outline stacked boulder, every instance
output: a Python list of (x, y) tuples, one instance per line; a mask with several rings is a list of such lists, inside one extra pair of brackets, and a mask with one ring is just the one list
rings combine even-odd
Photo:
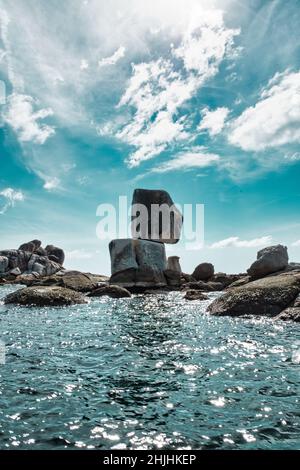
[(63, 250), (52, 245), (45, 246), (47, 248), (42, 248), (42, 243), (38, 240), (34, 240), (23, 244), (18, 249), (4, 250), (0, 251), (0, 277), (10, 281), (21, 275), (27, 276), (28, 275), (37, 277), (44, 276), (49, 276), (61, 270), (65, 257)]
[(133, 289), (140, 289), (157, 288), (180, 285), (181, 273), (179, 260), (168, 265), (165, 248), (165, 244), (173, 244), (179, 242), (183, 220), (182, 215), (174, 204), (169, 194), (162, 190), (154, 190), (136, 189), (133, 194), (132, 207), (132, 238), (111, 240), (109, 246), (111, 261), (111, 274), (110, 283)]

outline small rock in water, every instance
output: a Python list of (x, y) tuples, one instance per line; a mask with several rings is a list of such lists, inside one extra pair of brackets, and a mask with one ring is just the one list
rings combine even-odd
[(89, 297), (93, 297), (108, 296), (114, 298), (126, 298), (131, 297), (131, 293), (126, 289), (122, 287), (115, 285), (107, 285), (98, 288), (88, 294)]
[(207, 295), (202, 293), (201, 291), (197, 290), (196, 290), (191, 289), (187, 291), (184, 297), (184, 299), (189, 300), (208, 300), (209, 298)]

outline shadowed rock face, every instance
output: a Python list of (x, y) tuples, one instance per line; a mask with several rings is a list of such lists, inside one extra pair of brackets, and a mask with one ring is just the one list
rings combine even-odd
[(288, 263), (289, 259), (288, 256), (287, 247), (280, 245), (276, 245), (265, 248), (261, 250), (257, 253), (257, 259), (251, 266), (247, 271), (249, 275), (253, 278), (261, 278), (270, 274), (283, 270), (288, 267)]
[(203, 280), (201, 281), (206, 281), (211, 278), (214, 274), (214, 266), (210, 263), (202, 263), (197, 266), (192, 274), (192, 277), (198, 281)]
[(63, 265), (65, 259), (65, 255), (63, 250), (59, 248), (52, 245), (47, 245), (45, 249), (48, 256), (50, 260), (54, 261), (61, 265)]
[(290, 306), (300, 292), (300, 274), (280, 274), (282, 275), (273, 276), (251, 282), (246, 285), (229, 289), (226, 293), (212, 303), (207, 309), (211, 314), (220, 316), (261, 315), (275, 316)]
[[(169, 194), (163, 190), (156, 190), (136, 189), (133, 194), (132, 205), (132, 234), (133, 238), (143, 239), (164, 242), (162, 243), (174, 244), (179, 242), (183, 220), (182, 215), (175, 205)], [(146, 209), (140, 211), (139, 207), (141, 205)], [(158, 211), (158, 206), (161, 206), (161, 215)], [(162, 214), (166, 214), (164, 218)]]
[(135, 285), (148, 287), (155, 285), (166, 285), (166, 280), (164, 275), (164, 271), (167, 266), (165, 248), (164, 244), (146, 240), (118, 239), (111, 241), (109, 245), (111, 260), (111, 269), (112, 275), (110, 281), (111, 284), (121, 284), (130, 287)]
[(72, 290), (55, 286), (49, 286), (45, 287), (28, 287), (14, 292), (6, 296), (4, 300), (5, 304), (17, 304), (27, 306), (60, 306), (87, 303), (86, 299), (79, 293)]

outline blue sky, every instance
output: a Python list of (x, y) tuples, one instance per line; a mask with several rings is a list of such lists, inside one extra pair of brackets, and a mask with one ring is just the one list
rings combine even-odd
[(168, 253), (180, 255), (183, 269), (189, 273), (201, 261), (212, 261), (217, 270), (230, 272), (245, 271), (261, 246), (280, 242), (288, 245), (291, 260), (300, 261), (299, 177), (300, 173), (300, 2), (296, 0), (214, 0), (154, 0), (150, 1), (59, 0), (0, 0), (0, 78), (5, 83), (6, 99), (1, 105), (0, 150), (0, 248), (13, 248), (34, 237), (63, 247), (67, 253), (67, 267), (109, 274), (108, 241), (96, 238), (96, 207), (102, 203), (117, 204), (119, 195), (127, 195), (130, 201), (134, 187), (167, 189), (178, 204), (205, 204), (205, 248), (187, 252), (183, 241), (167, 249)]

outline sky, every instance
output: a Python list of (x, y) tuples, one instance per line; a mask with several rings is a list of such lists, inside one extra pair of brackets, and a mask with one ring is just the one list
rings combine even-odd
[(300, 178), (300, 0), (125, 0), (48, 0), (0, 0), (0, 249), (16, 248), (22, 243), (36, 238), (63, 248), (66, 253), (66, 267), (105, 274), (110, 272), (108, 240), (97, 237), (97, 207), (101, 204), (110, 204), (117, 208), (119, 196), (127, 196), (129, 206), (134, 188), (166, 189), (177, 204), (204, 204), (204, 246), (188, 250), (184, 238), (177, 245), (167, 246), (167, 255), (179, 255), (183, 271), (191, 273), (196, 265), (204, 261), (213, 262), (217, 271), (244, 272), (254, 260), (259, 249), (279, 242), (288, 246), (291, 261), (300, 261)]

